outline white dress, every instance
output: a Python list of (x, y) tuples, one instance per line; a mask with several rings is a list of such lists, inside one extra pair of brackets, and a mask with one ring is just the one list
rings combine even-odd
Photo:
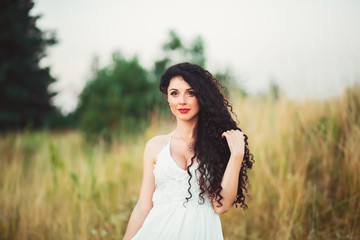
[(159, 152), (153, 172), (155, 179), (156, 188), (152, 197), (153, 206), (145, 220), (142, 226), (132, 240), (219, 240), (223, 239), (221, 224), (219, 215), (214, 212), (210, 199), (204, 193), (205, 204), (200, 204), (199, 196), (200, 188), (195, 174), (199, 175), (196, 170), (197, 164), (189, 168), (193, 176), (191, 180), (191, 190), (192, 196), (187, 203), (185, 198), (189, 196), (188, 189), (188, 180), (190, 177), (186, 171), (178, 166), (173, 159), (170, 153), (170, 147), (171, 133), (168, 144)]

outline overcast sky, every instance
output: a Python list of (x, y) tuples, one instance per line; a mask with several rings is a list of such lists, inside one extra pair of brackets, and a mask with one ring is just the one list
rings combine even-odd
[(340, 94), (346, 86), (360, 81), (360, 1), (356, 0), (270, 0), (234, 0), (230, 1), (190, 0), (177, 1), (165, 0), (105, 0), (101, 1), (85, 0), (35, 0), (35, 6), (31, 14), (42, 14), (37, 25), (43, 30), (55, 30), (60, 43), (48, 49), (48, 57), (42, 61), (42, 65), (50, 65), (52, 74), (58, 81), (52, 88), (59, 92), (54, 102), (65, 112), (73, 111), (77, 103), (77, 98), (88, 78), (92, 59), (95, 54), (100, 57), (100, 65), (109, 64), (113, 50), (119, 50), (127, 57), (138, 56), (142, 65), (149, 69), (153, 66), (153, 62), (161, 56), (161, 44), (166, 40), (170, 29), (175, 30), (185, 42), (190, 41), (200, 34), (205, 42), (208, 71), (213, 72), (229, 67), (245, 89), (251, 94), (268, 89), (270, 79), (274, 79), (290, 98), (325, 98)]

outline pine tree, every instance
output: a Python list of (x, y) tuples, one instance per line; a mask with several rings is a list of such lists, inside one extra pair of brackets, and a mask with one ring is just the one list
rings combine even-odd
[(20, 129), (29, 126), (36, 128), (41, 127), (47, 114), (55, 108), (50, 103), (50, 99), (57, 94), (48, 92), (48, 86), (56, 80), (50, 74), (48, 67), (42, 68), (39, 66), (39, 62), (45, 55), (45, 48), (56, 43), (54, 32), (44, 32), (35, 25), (40, 16), (30, 16), (30, 11), (34, 5), (33, 0), (1, 0), (0, 5), (0, 130)]

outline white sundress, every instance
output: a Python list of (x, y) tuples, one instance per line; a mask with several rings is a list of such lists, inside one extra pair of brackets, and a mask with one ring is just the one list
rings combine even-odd
[(186, 170), (179, 167), (173, 159), (170, 152), (170, 142), (172, 134), (170, 134), (168, 144), (162, 149), (158, 155), (156, 163), (153, 170), (155, 179), (156, 188), (153, 195), (153, 207), (150, 211), (143, 224), (132, 240), (218, 240), (222, 240), (223, 237), (220, 218), (218, 214), (214, 212), (210, 199), (204, 193), (205, 204), (200, 204), (199, 194), (200, 190), (195, 171), (197, 164), (189, 168), (192, 174), (191, 189), (192, 196), (187, 203), (185, 197), (189, 197), (188, 188), (189, 187), (188, 180), (190, 177)]

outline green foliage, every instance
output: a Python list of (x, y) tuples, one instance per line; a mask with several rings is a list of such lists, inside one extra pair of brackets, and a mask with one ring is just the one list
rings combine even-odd
[(168, 51), (172, 51), (180, 49), (183, 50), (185, 49), (182, 43), (182, 41), (178, 35), (175, 31), (171, 30), (169, 33), (169, 37), (170, 37), (169, 41), (163, 44), (163, 50)]
[(75, 128), (77, 121), (76, 117), (74, 113), (70, 113), (65, 116), (62, 114), (58, 108), (54, 108), (47, 114), (43, 121), (43, 128), (46, 129), (58, 129)]
[(156, 61), (154, 67), (154, 71), (155, 75), (159, 78), (166, 68), (171, 65), (181, 62), (189, 62), (200, 65), (200, 66), (205, 67), (205, 62), (206, 62), (204, 42), (200, 36), (197, 36), (188, 46), (184, 44), (180, 36), (172, 29), (169, 33), (169, 39), (162, 45), (163, 53), (164, 57), (161, 59)]
[(205, 55), (205, 50), (204, 43), (203, 39), (199, 36), (197, 36), (193, 41), (188, 51), (190, 54), (192, 60), (191, 62), (199, 65), (205, 67), (206, 60)]
[(95, 140), (100, 137), (110, 142), (113, 137), (126, 137), (141, 132), (148, 123), (149, 116), (149, 112), (154, 110), (155, 99), (154, 97), (155, 85), (149, 79), (149, 74), (138, 62), (137, 57), (127, 60), (118, 52), (114, 52), (112, 59), (112, 64), (101, 69), (94, 69), (95, 76), (88, 82), (80, 96), (80, 102), (76, 113), (79, 118), (79, 127), (91, 140)]
[(48, 93), (48, 86), (56, 80), (51, 76), (49, 67), (39, 68), (39, 62), (45, 55), (45, 48), (56, 43), (54, 32), (45, 32), (39, 29), (36, 25), (39, 16), (30, 16), (30, 12), (34, 5), (33, 1), (29, 0), (19, 0), (15, 1), (5, 0), (0, 2), (0, 130), (7, 130), (19, 128), (23, 128), (26, 126), (41, 127), (46, 116), (53, 108), (50, 104), (50, 100), (56, 93)]

